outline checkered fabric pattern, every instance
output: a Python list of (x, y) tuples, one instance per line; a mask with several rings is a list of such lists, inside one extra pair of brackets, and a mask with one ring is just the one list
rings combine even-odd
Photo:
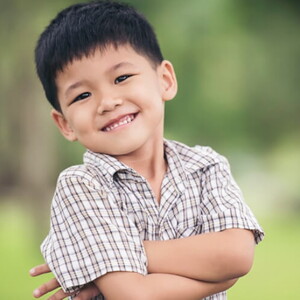
[[(147, 181), (133, 170), (111, 156), (94, 153), (88, 150), (84, 156), (84, 164), (69, 168), (60, 174), (51, 209), (51, 225), (49, 234), (41, 246), (42, 252), (47, 263), (64, 289), (71, 292), (109, 272), (118, 271), (129, 271), (147, 275), (147, 260), (142, 242), (144, 240), (170, 240), (210, 232), (216, 232), (232, 228), (244, 228), (252, 230), (257, 244), (263, 237), (263, 232), (249, 208), (244, 202), (240, 191), (231, 174), (229, 165), (226, 159), (208, 147), (197, 146), (192, 148), (178, 142), (165, 140), (165, 154), (168, 164), (168, 169), (162, 183), (160, 204), (156, 201)], [(226, 291), (206, 298), (206, 300), (226, 299)], [(96, 299), (103, 299), (100, 294)]]

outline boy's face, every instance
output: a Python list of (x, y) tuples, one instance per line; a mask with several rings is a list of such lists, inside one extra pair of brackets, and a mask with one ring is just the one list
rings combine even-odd
[(77, 140), (85, 147), (95, 152), (116, 156), (121, 155), (128, 155), (145, 148), (163, 137), (164, 102), (173, 98), (177, 91), (176, 79), (172, 65), (168, 61), (164, 61), (156, 67), (145, 57), (137, 53), (131, 46), (123, 45), (117, 47), (109, 46), (103, 51), (97, 50), (88, 57), (84, 57), (79, 60), (75, 60), (65, 67), (63, 71), (58, 73), (56, 80), (58, 95), (62, 113), (53, 110), (52, 117), (62, 133), (68, 140), (73, 141)]

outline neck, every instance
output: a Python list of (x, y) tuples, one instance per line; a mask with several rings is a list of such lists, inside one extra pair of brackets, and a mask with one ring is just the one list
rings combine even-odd
[(150, 186), (153, 194), (159, 205), (161, 197), (161, 185), (165, 174), (167, 169), (167, 163), (164, 157), (164, 151), (163, 138), (161, 141), (154, 146), (150, 145), (144, 149), (143, 153), (140, 153), (140, 155), (135, 155), (133, 160), (132, 158), (120, 159), (121, 161), (133, 169), (142, 176), (144, 177)]
[(117, 158), (128, 166), (133, 169), (142, 176), (149, 182), (154, 181), (163, 177), (165, 173), (167, 168), (167, 164), (164, 158), (164, 151), (163, 138), (148, 144), (144, 146), (142, 150), (135, 154), (130, 156), (121, 156)]

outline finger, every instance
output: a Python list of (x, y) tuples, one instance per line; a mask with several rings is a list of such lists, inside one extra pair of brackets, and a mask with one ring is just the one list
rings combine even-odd
[(90, 283), (92, 284), (89, 284), (81, 290), (78, 294), (74, 299), (75, 300), (88, 300), (94, 297), (95, 297), (100, 294), (100, 292), (96, 285), (94, 283)]
[(38, 298), (45, 294), (50, 292), (54, 290), (59, 287), (60, 287), (60, 285), (56, 279), (54, 278), (49, 281), (45, 283), (36, 289), (33, 293), (34, 297)]
[(61, 289), (59, 289), (59, 290), (49, 297), (47, 300), (61, 300), (66, 298), (72, 295), (71, 293), (66, 293)]
[(43, 264), (36, 266), (32, 268), (29, 272), (31, 276), (36, 276), (47, 273), (51, 272), (51, 270), (50, 270), (48, 265), (46, 264)]

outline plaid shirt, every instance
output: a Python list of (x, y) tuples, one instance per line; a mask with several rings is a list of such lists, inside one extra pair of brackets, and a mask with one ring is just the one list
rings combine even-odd
[[(84, 156), (84, 164), (69, 168), (60, 174), (51, 209), (51, 226), (49, 234), (41, 246), (44, 257), (60, 283), (65, 290), (71, 291), (109, 272), (118, 271), (129, 271), (147, 275), (147, 260), (142, 242), (144, 240), (165, 240), (181, 238), (208, 232), (215, 232), (232, 228), (244, 228), (253, 230), (257, 244), (263, 237), (263, 232), (252, 213), (242, 199), (242, 195), (231, 174), (227, 160), (208, 147), (197, 146), (192, 148), (177, 142), (165, 140), (165, 154), (168, 164), (168, 169), (162, 183), (160, 205), (155, 199), (147, 181), (132, 169), (110, 156), (87, 151)], [(226, 299), (226, 291), (206, 298), (207, 300)], [(96, 299), (103, 299), (100, 295)]]

